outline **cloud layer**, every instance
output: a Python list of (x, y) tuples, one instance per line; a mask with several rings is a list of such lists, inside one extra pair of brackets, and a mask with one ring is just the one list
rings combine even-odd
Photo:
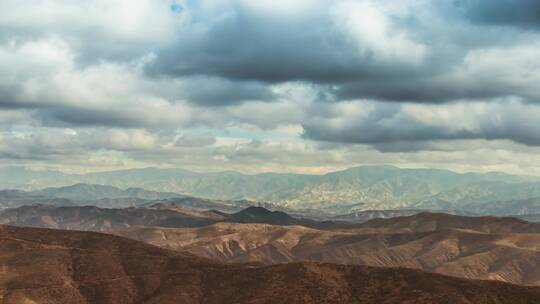
[(317, 172), (364, 163), (390, 163), (417, 166), (440, 166), (459, 169), (484, 170), (497, 169), (533, 173), (526, 163), (535, 158), (540, 142), (540, 90), (540, 18), (538, 1), (425, 0), (383, 1), (322, 0), (270, 1), (225, 0), (91, 1), (83, 2), (42, 0), (20, 1), (5, 0), (0, 3), (0, 69), (5, 72), (0, 75), (0, 164), (9, 165), (54, 166), (77, 171), (136, 166), (185, 166), (202, 170), (235, 169), (251, 172), (266, 171), (302, 171)]

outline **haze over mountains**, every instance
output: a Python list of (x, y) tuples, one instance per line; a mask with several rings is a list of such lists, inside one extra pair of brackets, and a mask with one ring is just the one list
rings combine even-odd
[(60, 206), (78, 205), (82, 204), (98, 206), (104, 205), (120, 207), (127, 207), (141, 205), (150, 200), (157, 200), (183, 196), (179, 194), (150, 191), (139, 188), (130, 188), (123, 190), (112, 186), (81, 184), (59, 187), (54, 187), (31, 191), (11, 190), (0, 190), (0, 209), (8, 207), (16, 207), (36, 203)]
[[(149, 168), (85, 174), (66, 174), (59, 172), (33, 171), (15, 167), (0, 169), (0, 183), (4, 188), (27, 189), (39, 189), (52, 186), (65, 186), (80, 183), (107, 185), (122, 188), (124, 192), (137, 191), (134, 187), (152, 190), (138, 194), (117, 194), (132, 196), (137, 198), (154, 199), (178, 196), (191, 196), (224, 200), (247, 200), (271, 203), (277, 206), (293, 209), (317, 209), (324, 212), (341, 214), (365, 210), (406, 209), (458, 210), (481, 214), (506, 215), (540, 213), (540, 177), (520, 176), (498, 173), (471, 173), (461, 174), (445, 170), (425, 169), (402, 169), (391, 166), (365, 166), (321, 175), (280, 174), (274, 173), (247, 175), (235, 172), (197, 173), (180, 169), (167, 169)], [(67, 194), (60, 197), (71, 197)]]
[(175, 193), (150, 191), (139, 188), (128, 188), (124, 190), (111, 186), (84, 184), (76, 184), (70, 186), (45, 188), (45, 189), (31, 191), (11, 190), (0, 190), (0, 209), (35, 204), (40, 204), (54, 206), (92, 206), (114, 208), (134, 207), (149, 206), (153, 205), (170, 208), (179, 207), (186, 207), (203, 210), (212, 209), (217, 209), (225, 211), (236, 211), (256, 204), (258, 203), (242, 200), (243, 201), (212, 200), (187, 196)]

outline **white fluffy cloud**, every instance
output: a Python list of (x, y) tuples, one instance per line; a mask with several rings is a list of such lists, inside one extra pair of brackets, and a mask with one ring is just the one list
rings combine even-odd
[(7, 40), (33, 40), (45, 36), (60, 37), (68, 42), (77, 55), (85, 59), (96, 60), (103, 58), (123, 59), (149, 52), (166, 44), (169, 40), (174, 38), (176, 25), (183, 22), (177, 14), (171, 14), (170, 1), (162, 0), (141, 0), (137, 1), (119, 0), (96, 0), (79, 2), (67, 0), (33, 0), (27, 1), (5, 0), (0, 3), (0, 38)]
[(494, 1), (493, 5), (510, 11), (506, 16), (482, 8), (482, 1), (351, 1), (347, 0), (257, 1), (232, 0), (168, 1), (71, 1), (67, 0), (11, 1), (0, 1), (0, 70), (8, 72), (0, 73), (0, 164), (48, 165), (85, 170), (91, 163), (95, 168), (151, 165), (192, 167), (203, 170), (222, 169), (320, 172), (361, 163), (393, 163), (408, 166), (440, 166), (465, 170), (492, 170), (498, 168), (515, 172), (532, 171), (525, 163), (538, 160), (540, 96), (537, 86), (540, 81), (540, 35), (537, 20), (523, 11), (535, 9), (536, 1), (522, 1), (523, 10), (513, 11), (506, 0)]

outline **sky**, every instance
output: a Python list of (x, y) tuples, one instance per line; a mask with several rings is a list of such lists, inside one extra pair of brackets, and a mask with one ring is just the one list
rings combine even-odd
[(299, 0), (291, 1), (269, 0), (129, 0), (1, 0), (0, 7), (0, 166), (23, 166), (77, 172), (87, 172), (139, 167), (178, 167), (201, 171), (282, 172), (321, 173), (364, 164), (391, 164), (403, 167), (431, 167), (462, 171), (499, 171), (540, 176), (540, 113), (540, 0)]

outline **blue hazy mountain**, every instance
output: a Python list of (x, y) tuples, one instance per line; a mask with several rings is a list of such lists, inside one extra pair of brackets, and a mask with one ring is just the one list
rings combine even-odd
[[(177, 193), (185, 195), (214, 199), (235, 200), (248, 200), (272, 203), (283, 207), (300, 209), (307, 208), (323, 210), (334, 213), (343, 213), (351, 211), (389, 209), (410, 209), (463, 210), (486, 211), (492, 204), (497, 206), (498, 213), (510, 213), (518, 207), (527, 209), (514, 201), (521, 201), (537, 206), (535, 199), (540, 197), (540, 177), (512, 175), (498, 172), (488, 173), (458, 173), (446, 170), (432, 169), (406, 169), (385, 165), (383, 166), (363, 166), (321, 175), (268, 173), (249, 175), (231, 171), (212, 173), (202, 173), (181, 169), (157, 168), (146, 168), (84, 174), (69, 174), (56, 171), (35, 171), (20, 167), (0, 168), (0, 183), (3, 188), (34, 190), (49, 187), (69, 186), (80, 183), (111, 186), (123, 189), (139, 188), (154, 194), (153, 199), (162, 199)], [(93, 190), (85, 189), (89, 196)], [(506, 201), (510, 210), (505, 210)], [(526, 210), (520, 210), (519, 214), (524, 214)], [(102, 197), (110, 197), (110, 192)]]

